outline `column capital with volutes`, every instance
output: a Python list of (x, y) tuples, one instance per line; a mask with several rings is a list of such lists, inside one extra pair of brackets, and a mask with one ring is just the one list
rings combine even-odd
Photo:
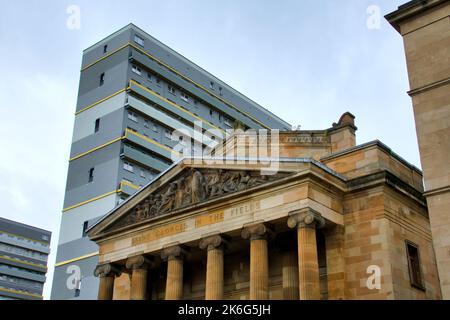
[(150, 258), (143, 255), (135, 255), (137, 256), (132, 256), (127, 259), (126, 262), (126, 267), (129, 271), (130, 270), (146, 269), (152, 266), (153, 262)]
[(216, 234), (212, 235), (209, 235), (202, 237), (199, 243), (199, 248), (203, 250), (206, 249), (207, 251), (215, 249), (225, 249), (225, 248), (228, 243), (228, 238), (220, 234)]
[(102, 278), (103, 277), (116, 277), (120, 275), (122, 270), (118, 267), (110, 263), (102, 263), (97, 265), (94, 271), (94, 276)]
[(255, 223), (244, 225), (242, 230), (241, 233), (242, 238), (246, 239), (255, 240), (263, 239), (267, 240), (273, 236), (273, 231), (271, 226), (266, 223), (260, 222), (259, 223)]
[(168, 261), (176, 259), (181, 260), (186, 256), (187, 252), (187, 251), (182, 245), (176, 244), (178, 245), (171, 245), (166, 247), (162, 249), (161, 253), (161, 257), (163, 261)]
[(290, 212), (287, 222), (288, 227), (293, 228), (322, 228), (325, 224), (325, 220), (320, 213), (310, 208), (302, 208), (304, 209), (297, 210)]

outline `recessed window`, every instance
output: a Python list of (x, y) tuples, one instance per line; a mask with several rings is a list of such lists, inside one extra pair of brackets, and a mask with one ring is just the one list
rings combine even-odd
[(103, 53), (107, 53), (107, 51), (108, 45), (104, 45), (103, 48)]
[(211, 108), (209, 111), (211, 118), (213, 115), (213, 111)]
[(231, 121), (229, 119), (225, 119), (224, 121), (225, 125), (229, 126), (227, 127), (232, 127)]
[(147, 78), (151, 83), (152, 81), (152, 75), (149, 73), (147, 73)]
[(138, 122), (138, 119), (136, 113), (132, 112), (133, 111), (128, 111), (128, 119), (129, 119), (135, 122)]
[(152, 124), (152, 129), (154, 132), (158, 132), (158, 129), (156, 125), (154, 124)]
[(410, 281), (412, 286), (423, 290), (424, 286), (421, 271), (420, 259), (418, 246), (406, 240), (406, 246), (408, 262)]
[(144, 39), (137, 35), (134, 36), (134, 41), (141, 46), (144, 46)]
[(141, 170), (140, 175), (142, 178), (146, 178), (146, 172), (143, 170)]
[(130, 163), (125, 161), (123, 164), (123, 169), (128, 171), (130, 172), (134, 172), (134, 168), (133, 164)]
[(102, 73), (100, 76), (99, 86), (102, 86), (104, 84), (105, 78), (105, 73)]
[(94, 176), (94, 168), (91, 168), (89, 171), (89, 176), (88, 181), (89, 183), (93, 182)]
[(88, 221), (84, 221), (83, 226), (82, 233), (82, 237), (84, 237), (88, 234), (86, 232), (88, 228)]
[(219, 87), (219, 95), (222, 96), (222, 87)]
[(189, 102), (189, 97), (186, 93), (182, 92), (181, 93), (181, 99), (185, 101), (185, 102)]
[(175, 88), (170, 85), (168, 85), (168, 89), (169, 93), (174, 94), (176, 93)]
[(142, 74), (142, 72), (141, 68), (137, 67), (136, 65), (132, 65), (132, 71), (137, 74), (140, 75)]
[(100, 118), (99, 118), (95, 120), (95, 126), (94, 131), (96, 134), (99, 130), (100, 124)]
[(214, 90), (214, 85), (215, 85), (213, 81), (211, 81), (210, 84), (210, 89)]
[(159, 78), (156, 78), (156, 84), (159, 86), (161, 86), (161, 83)]
[(169, 130), (165, 130), (165, 137), (171, 139), (172, 136), (170, 131)]
[(144, 120), (144, 126), (145, 128), (149, 128), (149, 121), (148, 120)]

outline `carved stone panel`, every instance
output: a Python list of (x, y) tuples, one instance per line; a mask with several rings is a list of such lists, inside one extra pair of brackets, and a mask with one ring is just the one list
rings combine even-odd
[(272, 175), (261, 175), (260, 171), (236, 170), (214, 169), (200, 169), (192, 168), (184, 171), (172, 180), (157, 189), (148, 196), (140, 203), (130, 210), (131, 211), (108, 228), (110, 230), (133, 224), (162, 215), (169, 214), (173, 211), (191, 206), (206, 201), (240, 191), (248, 190), (257, 186), (277, 180), (286, 177), (290, 173), (279, 173)]

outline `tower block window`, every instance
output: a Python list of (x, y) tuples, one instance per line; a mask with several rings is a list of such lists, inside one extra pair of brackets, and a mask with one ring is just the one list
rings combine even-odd
[(82, 233), (82, 237), (86, 237), (87, 233), (88, 223), (88, 221), (84, 221), (83, 226)]
[(95, 126), (94, 131), (96, 134), (99, 130), (100, 124), (100, 118), (99, 118), (95, 120)]
[(123, 164), (123, 169), (130, 172), (134, 172), (134, 168), (133, 164), (130, 163), (125, 161)]
[(140, 75), (142, 74), (142, 72), (141, 68), (137, 67), (136, 65), (132, 65), (132, 71), (137, 74)]
[(94, 168), (91, 168), (89, 171), (89, 176), (88, 181), (89, 183), (93, 182), (94, 178)]
[(421, 271), (420, 258), (418, 246), (408, 241), (407, 240), (406, 244), (409, 272), (411, 285), (419, 289), (425, 290)]
[(144, 45), (144, 39), (137, 35), (134, 36), (134, 41), (138, 44), (143, 47)]

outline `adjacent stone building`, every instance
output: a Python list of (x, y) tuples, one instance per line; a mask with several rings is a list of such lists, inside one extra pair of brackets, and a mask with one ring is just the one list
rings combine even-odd
[(88, 236), (99, 245), (99, 263), (94, 274), (100, 278), (98, 299), (418, 299), (440, 299), (441, 295), (421, 172), (378, 140), (356, 146), (354, 115), (346, 113), (327, 130), (299, 131), (239, 132), (232, 135), (207, 158), (184, 158), (175, 163), (150, 183), (94, 224), (88, 231)]
[(424, 172), (425, 194), (429, 209), (433, 240), (439, 272), (443, 298), (450, 299), (450, 0), (415, 0), (407, 3), (394, 12), (386, 16), (388, 20), (403, 37), (410, 84), (410, 89), (408, 93), (412, 99), (422, 167)]

